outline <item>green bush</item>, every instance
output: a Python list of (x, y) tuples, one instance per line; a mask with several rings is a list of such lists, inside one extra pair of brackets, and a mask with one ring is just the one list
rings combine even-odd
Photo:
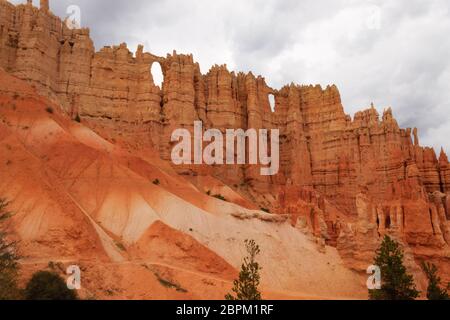
[(8, 204), (6, 200), (0, 198), (0, 300), (15, 300), (20, 299), (20, 291), (17, 284), (17, 280), (19, 269), (18, 261), (20, 259), (16, 253), (16, 243), (8, 241), (3, 222), (11, 217), (11, 213), (7, 211)]
[(227, 201), (225, 197), (220, 194), (217, 194), (213, 196), (215, 198), (223, 201)]
[(183, 288), (178, 284), (174, 283), (174, 282), (163, 278), (156, 274), (158, 280), (161, 285), (169, 289), (173, 289), (179, 292), (185, 293), (189, 292), (187, 290)]
[(441, 288), (441, 279), (438, 275), (438, 270), (436, 265), (428, 263), (423, 262), (422, 267), (427, 277), (429, 282), (427, 290), (427, 296), (428, 300), (449, 300), (450, 298), (446, 288)]
[(24, 295), (27, 300), (77, 300), (78, 298), (76, 292), (67, 288), (67, 285), (63, 278), (60, 277), (57, 273), (45, 271), (39, 271), (33, 275), (31, 279), (28, 283), (25, 289)]

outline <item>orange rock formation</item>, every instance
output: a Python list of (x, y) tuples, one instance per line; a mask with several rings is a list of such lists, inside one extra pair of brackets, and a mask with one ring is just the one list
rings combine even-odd
[[(134, 260), (114, 249), (114, 241), (124, 241), (141, 260), (157, 253), (147, 252), (146, 243), (168, 240), (166, 236), (155, 239), (154, 233), (199, 232), (188, 248), (176, 243), (182, 252), (203, 245), (213, 251), (202, 254), (206, 261), (225, 260), (216, 264), (227, 280), (232, 273), (228, 264), (238, 268), (238, 254), (230, 251), (237, 244), (222, 249), (223, 242), (211, 243), (212, 233), (222, 234), (217, 239), (234, 239), (222, 225), (215, 232), (196, 221), (205, 214), (229, 214), (230, 226), (245, 231), (250, 220), (264, 221), (271, 226), (259, 230), (272, 236), (278, 227), (308, 235), (318, 253), (329, 257), (329, 250), (336, 250), (344, 262), (333, 261), (346, 270), (364, 271), (372, 261), (374, 251), (384, 234), (390, 234), (404, 244), (409, 267), (421, 282), (422, 276), (417, 263), (424, 259), (438, 264), (444, 281), (450, 281), (450, 164), (443, 149), (437, 158), (433, 149), (420, 147), (417, 129), (400, 129), (389, 107), (381, 117), (373, 106), (351, 117), (345, 113), (337, 87), (287, 85), (278, 91), (268, 87), (263, 78), (249, 74), (229, 72), (226, 66), (213, 66), (205, 76), (191, 55), (172, 53), (163, 58), (144, 52), (142, 45), (133, 55), (124, 44), (95, 51), (88, 29), (69, 30), (48, 8), (48, 1), (42, 1), (40, 10), (29, 3), (15, 6), (0, 0), (0, 65), (9, 75), (2, 72), (1, 140), (1, 166), (8, 158), (20, 179), (15, 179), (16, 191), (7, 191), (8, 181), (14, 177), (9, 166), (2, 168), (0, 190), (23, 204), (15, 207), (19, 212), (18, 233), (32, 252), (47, 252), (49, 257), (64, 256), (89, 258), (90, 250), (76, 251), (89, 242), (98, 259)], [(280, 129), (280, 173), (275, 176), (263, 177), (256, 166), (209, 166), (170, 167), (170, 135), (175, 128), (191, 128), (196, 120), (202, 120), (205, 128)], [(325, 291), (292, 287), (285, 278), (277, 288), (273, 279), (267, 282), (268, 291), (289, 292), (295, 296), (326, 296)], [(154, 84), (150, 68), (155, 62), (161, 65), (164, 75), (162, 89)], [(27, 204), (21, 183), (27, 184), (29, 193), (37, 192), (46, 204)], [(211, 199), (204, 193), (215, 189), (233, 203), (226, 204)], [(190, 252), (195, 272), (207, 272), (201, 258)], [(163, 186), (147, 186), (148, 180), (158, 176)], [(53, 105), (58, 115), (45, 114), (45, 103)], [(275, 112), (270, 111), (269, 94), (276, 96)], [(64, 117), (80, 117), (83, 125), (74, 124)], [(18, 80), (11, 80), (11, 75), (30, 84), (36, 92)], [(153, 223), (165, 215), (163, 222), (171, 227)], [(185, 204), (170, 204), (171, 196)], [(67, 217), (65, 221), (60, 214), (63, 203)], [(258, 208), (268, 208), (273, 214), (261, 213)], [(37, 108), (28, 110), (23, 102), (28, 102)], [(268, 258), (264, 261), (268, 265), (279, 263)], [(315, 253), (308, 258), (322, 262)], [(10, 97), (19, 94), (22, 100), (18, 101)], [(355, 297), (365, 290), (358, 287)], [(309, 273), (310, 277), (327, 277)], [(188, 228), (191, 223), (199, 228)]]

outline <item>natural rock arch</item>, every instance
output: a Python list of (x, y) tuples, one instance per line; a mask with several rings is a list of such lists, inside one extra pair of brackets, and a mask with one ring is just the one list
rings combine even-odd
[(160, 87), (158, 88), (162, 89), (162, 85), (164, 81), (164, 76), (161, 65), (159, 62), (156, 61), (151, 65), (150, 70), (153, 80), (154, 85)]
[(275, 112), (276, 102), (275, 95), (271, 93), (270, 93), (268, 97), (269, 101), (270, 108), (272, 112)]

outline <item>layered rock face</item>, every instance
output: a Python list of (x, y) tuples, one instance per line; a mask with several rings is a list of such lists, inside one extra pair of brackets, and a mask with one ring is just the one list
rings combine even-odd
[[(194, 121), (202, 121), (205, 129), (280, 129), (280, 172), (274, 176), (260, 176), (258, 166), (184, 166), (175, 168), (179, 173), (192, 176), (211, 174), (259, 206), (275, 213), (292, 215), (292, 224), (306, 224), (314, 236), (338, 248), (351, 266), (360, 270), (367, 266), (379, 241), (384, 234), (392, 234), (412, 251), (413, 257), (431, 259), (443, 267), (445, 279), (450, 280), (450, 165), (443, 149), (438, 159), (433, 149), (420, 147), (417, 129), (400, 129), (389, 108), (380, 116), (374, 106), (351, 117), (345, 114), (338, 89), (334, 85), (330, 87), (289, 85), (277, 90), (270, 88), (262, 77), (229, 71), (226, 66), (213, 66), (205, 76), (191, 55), (171, 54), (161, 58), (143, 51), (142, 45), (133, 55), (124, 44), (95, 51), (88, 29), (69, 30), (60, 19), (52, 14), (44, 2), (39, 10), (29, 4), (14, 6), (3, 0), (0, 4), (0, 66), (11, 74), (28, 81), (43, 94), (58, 103), (72, 117), (79, 116), (82, 121), (109, 141), (127, 146), (132, 150), (157, 150), (163, 160), (170, 160), (171, 147), (170, 136), (174, 129), (187, 128), (193, 131)], [(162, 88), (155, 86), (150, 69), (155, 62), (161, 65), (164, 75)], [(270, 108), (269, 97), (275, 95), (276, 104), (274, 113)]]

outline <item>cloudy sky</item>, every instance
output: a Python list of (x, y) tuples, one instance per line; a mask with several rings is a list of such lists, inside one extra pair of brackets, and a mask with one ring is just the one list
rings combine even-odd
[[(51, 10), (61, 16), (66, 16), (67, 7), (72, 4), (78, 5), (81, 10), (81, 25), (90, 27), (97, 49), (102, 46), (126, 42), (133, 51), (139, 43), (145, 44), (145, 50), (163, 56), (175, 49), (180, 53), (194, 53), (194, 59), (201, 64), (202, 72), (206, 73), (211, 65), (226, 63), (230, 70), (251, 71), (264, 76), (271, 87), (278, 88), (291, 82), (302, 84), (337, 84), (340, 90), (346, 112), (350, 114), (367, 107), (373, 102), (381, 114), (386, 106), (392, 106), (396, 117), (403, 127), (418, 127), (422, 144), (433, 146), (439, 150), (441, 145), (450, 153), (450, 0), (248, 0), (242, 1), (218, 0), (51, 0)], [(19, 3), (26, 2), (14, 0), (10, 2)]]

